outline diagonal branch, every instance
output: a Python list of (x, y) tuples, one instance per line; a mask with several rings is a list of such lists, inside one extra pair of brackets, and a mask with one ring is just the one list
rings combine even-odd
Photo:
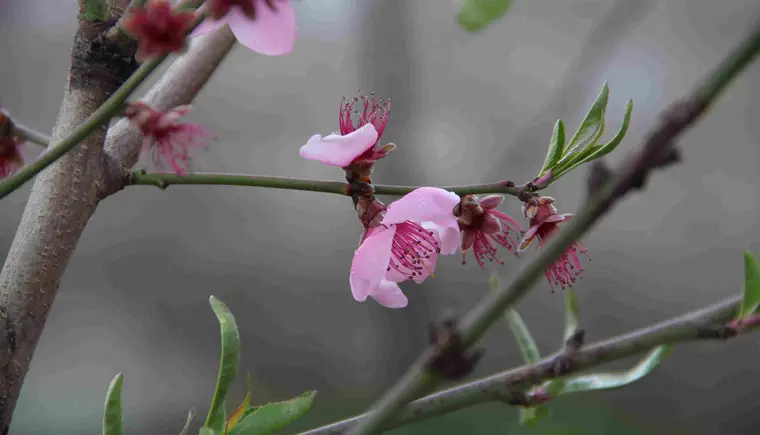
[[(590, 177), (590, 194), (583, 207), (570, 224), (556, 235), (551, 243), (544, 247), (534, 259), (519, 270), (507, 286), (487, 295), (463, 320), (460, 334), (452, 334), (446, 343), (428, 348), (410, 368), (404, 376), (373, 405), (367, 418), (349, 431), (349, 435), (365, 435), (377, 432), (394, 415), (396, 411), (415, 397), (427, 391), (440, 380), (440, 375), (430, 369), (431, 363), (438, 362), (436, 358), (456, 350), (463, 351), (473, 346), (506, 309), (514, 305), (526, 295), (542, 274), (545, 268), (551, 264), (573, 243), (591, 229), (593, 225), (630, 191), (642, 189), (652, 170), (666, 166), (677, 161), (679, 157), (674, 140), (703, 115), (708, 107), (726, 87), (755, 57), (760, 50), (760, 25), (746, 38), (706, 79), (687, 99), (676, 104), (664, 113), (660, 124), (647, 138), (641, 149), (625, 159), (615, 171), (608, 170), (600, 161), (592, 166)], [(457, 358), (465, 355), (453, 354)]]
[[(432, 394), (412, 402), (400, 409), (398, 414), (380, 428), (384, 430), (396, 428), (491, 401), (504, 401), (504, 397), (519, 399), (522, 391), (545, 380), (578, 373), (608, 363), (646, 352), (657, 346), (699, 340), (708, 340), (716, 338), (730, 338), (736, 335), (721, 333), (722, 326), (715, 326), (726, 322), (734, 316), (741, 302), (741, 297), (736, 296), (699, 310), (692, 312), (610, 339), (593, 343), (572, 354), (568, 360), (566, 354), (561, 351), (536, 363), (505, 371)], [(298, 435), (325, 435), (342, 433), (368, 418), (369, 414), (364, 414), (301, 433)], [(511, 404), (520, 405), (519, 400), (506, 400)], [(567, 368), (558, 373), (556, 367)]]

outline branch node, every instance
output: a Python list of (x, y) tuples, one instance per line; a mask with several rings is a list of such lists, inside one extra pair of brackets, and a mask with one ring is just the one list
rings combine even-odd
[(429, 328), (429, 341), (435, 348), (435, 353), (427, 363), (427, 369), (445, 379), (452, 380), (459, 379), (471, 373), (478, 361), (483, 357), (484, 353), (483, 349), (476, 349), (469, 352), (463, 342), (457, 327), (457, 321), (453, 318), (447, 318), (439, 325), (431, 324)]

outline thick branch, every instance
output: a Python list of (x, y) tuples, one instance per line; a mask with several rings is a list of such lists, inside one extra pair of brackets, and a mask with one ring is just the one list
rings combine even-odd
[[(567, 360), (567, 356), (561, 352), (536, 363), (498, 373), (491, 376), (435, 393), (414, 401), (403, 407), (382, 429), (388, 430), (491, 401), (504, 401), (503, 396), (512, 397), (516, 392), (557, 376), (555, 368), (561, 365), (569, 368), (559, 376), (567, 376), (601, 365), (646, 352), (657, 346), (697, 340), (707, 340), (719, 336), (707, 331), (719, 331), (723, 323), (734, 317), (742, 298), (736, 296), (703, 309), (670, 319), (655, 325), (639, 329), (624, 335), (591, 344), (576, 352)], [(367, 418), (370, 414), (363, 414), (358, 416), (305, 432), (298, 435), (325, 435), (342, 433)]]
[(586, 203), (570, 224), (556, 235), (552, 242), (540, 250), (538, 255), (518, 271), (507, 286), (487, 295), (463, 320), (460, 334), (454, 334), (447, 344), (429, 347), (397, 383), (372, 406), (370, 416), (349, 431), (349, 435), (365, 435), (373, 433), (382, 428), (398, 409), (415, 397), (429, 390), (439, 379), (439, 375), (429, 369), (438, 356), (455, 347), (463, 351), (473, 346), (493, 323), (500, 318), (503, 312), (523, 298), (543, 274), (544, 269), (552, 263), (573, 243), (586, 233), (595, 223), (629, 192), (643, 187), (651, 171), (677, 161), (678, 155), (674, 140), (696, 121), (725, 88), (755, 57), (760, 49), (760, 25), (706, 79), (688, 99), (675, 105), (665, 112), (660, 124), (647, 138), (641, 149), (623, 161), (616, 171), (611, 171), (598, 162), (592, 167), (590, 179), (594, 180)]
[[(100, 127), (81, 137), (74, 148), (38, 175), (0, 276), (0, 434), (8, 433), (11, 417), (34, 351), (59, 286), (62, 275), (86, 223), (94, 211), (99, 199), (99, 187), (105, 184), (102, 149), (106, 133), (106, 127)], [(63, 101), (53, 133), (53, 143), (59, 142), (81, 127), (82, 123), (93, 114), (135, 69), (137, 65), (119, 61), (117, 65), (108, 65), (102, 60), (110, 56), (121, 58), (125, 53), (108, 53), (108, 47), (93, 45), (99, 36), (99, 26), (81, 22), (75, 38), (71, 67)]]

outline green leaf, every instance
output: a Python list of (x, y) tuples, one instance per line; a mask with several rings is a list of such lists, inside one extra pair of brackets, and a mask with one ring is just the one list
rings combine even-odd
[(528, 328), (517, 311), (513, 309), (508, 309), (505, 313), (505, 318), (516, 340), (522, 355), (526, 363), (530, 364), (534, 363), (540, 359), (540, 355), (537, 346), (530, 333)]
[(213, 429), (215, 433), (221, 434), (225, 434), (225, 427), (227, 418), (226, 415), (226, 400), (224, 400), (218, 410), (215, 417), (214, 416), (213, 423), (209, 426)]
[(617, 147), (621, 143), (627, 132), (629, 126), (633, 108), (633, 101), (629, 99), (626, 104), (624, 111), (624, 117), (621, 125), (618, 131), (610, 141), (604, 144), (597, 144), (592, 147), (588, 147), (590, 152), (586, 155), (582, 156), (583, 158), (579, 164), (586, 163), (607, 155)]
[(121, 402), (121, 393), (123, 381), (123, 373), (118, 373), (110, 384), (107, 392), (103, 420), (103, 435), (124, 435)]
[(549, 148), (545, 160), (539, 173), (539, 177), (556, 165), (563, 155), (565, 142), (565, 132), (563, 120), (558, 120), (555, 124), (550, 142)]
[(105, 0), (84, 0), (84, 1), (80, 10), (80, 18), (87, 21), (107, 21), (109, 17), (108, 14), (108, 7), (105, 2)]
[(493, 22), (500, 19), (506, 14), (512, 3), (512, 0), (463, 0), (460, 10), (457, 17), (460, 26), (468, 32), (475, 32), (483, 29)]
[(642, 360), (638, 364), (628, 371), (617, 373), (596, 373), (565, 378), (562, 387), (555, 395), (560, 395), (588, 391), (619, 388), (632, 383), (642, 378), (648, 374), (661, 363), (664, 358), (669, 354), (670, 346), (664, 345), (655, 348)]
[(185, 425), (179, 435), (188, 435), (190, 426), (195, 416), (195, 412), (192, 408), (188, 413), (188, 414)]
[(247, 379), (247, 393), (243, 402), (239, 406), (232, 414), (228, 420), (226, 426), (226, 431), (228, 431), (235, 427), (243, 417), (245, 413), (249, 408), (252, 394), (251, 379), (249, 372)]
[(609, 88), (606, 81), (600, 93), (568, 144), (567, 149), (559, 163), (561, 165), (573, 157), (573, 154), (596, 142), (603, 132), (604, 128), (604, 115), (608, 101), (609, 95)]
[(281, 402), (276, 402), (263, 405), (259, 407), (253, 412), (244, 417), (229, 433), (229, 435), (265, 435), (273, 433), (285, 427), (304, 415), (309, 409), (313, 403), (316, 395), (316, 391), (308, 391), (295, 398)]
[(224, 404), (227, 392), (230, 385), (236, 377), (238, 369), (240, 345), (240, 340), (238, 328), (234, 317), (226, 305), (215, 297), (211, 296), (209, 300), (212, 308), (220, 324), (221, 336), (221, 355), (217, 383), (207, 418), (204, 425), (214, 428), (223, 427), (225, 422), (224, 411)]
[(575, 335), (580, 329), (579, 311), (574, 293), (570, 287), (565, 290), (565, 323), (564, 340), (565, 342)]
[(745, 279), (743, 300), (739, 311), (737, 317), (742, 318), (746, 317), (754, 313), (760, 304), (760, 266), (757, 260), (749, 250), (744, 250), (744, 261)]
[(203, 426), (199, 431), (199, 435), (217, 435), (212, 428), (211, 428), (207, 426)]
[(549, 408), (545, 406), (541, 405), (536, 407), (528, 408), (520, 408), (519, 419), (520, 424), (524, 426), (528, 426), (533, 425), (542, 419), (548, 417), (551, 413)]

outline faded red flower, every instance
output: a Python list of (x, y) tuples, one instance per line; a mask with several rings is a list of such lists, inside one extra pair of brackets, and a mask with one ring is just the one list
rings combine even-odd
[(462, 262), (466, 264), (466, 252), (471, 249), (476, 260), (480, 267), (484, 267), (484, 259), (502, 264), (504, 262), (498, 258), (495, 244), (503, 247), (517, 256), (517, 241), (522, 231), (519, 224), (507, 214), (497, 209), (504, 199), (503, 195), (488, 195), (481, 199), (473, 195), (464, 195), (461, 200), (460, 204), (455, 212), (462, 236), (461, 240)]
[[(571, 219), (574, 214), (558, 214), (553, 204), (555, 200), (550, 197), (542, 197), (526, 202), (523, 206), (523, 213), (530, 221), (530, 227), (524, 235), (517, 252), (523, 252), (537, 237), (539, 249), (558, 229), (560, 223)], [(580, 241), (576, 241), (552, 264), (545, 269), (545, 275), (554, 293), (554, 285), (558, 285), (563, 289), (575, 283), (584, 270), (580, 260), (580, 254), (586, 255), (587, 260), (591, 260), (587, 250)]]
[(20, 147), (26, 140), (22, 137), (18, 136), (13, 133), (13, 124), (9, 117), (0, 110), (0, 179), (4, 178), (12, 174), (23, 165), (23, 159), (20, 152)]
[(145, 136), (142, 147), (144, 153), (152, 151), (155, 164), (160, 167), (165, 162), (179, 175), (184, 175), (187, 170), (190, 160), (189, 151), (193, 148), (206, 148), (207, 142), (212, 136), (209, 130), (197, 124), (179, 122), (179, 118), (191, 111), (191, 106), (179, 106), (168, 112), (164, 113), (154, 109), (142, 102), (129, 103), (124, 115), (136, 126), (140, 129), (141, 133)]
[(146, 4), (140, 7), (133, 8), (129, 14), (124, 20), (123, 27), (126, 31), (138, 40), (139, 46), (136, 59), (141, 62), (151, 57), (164, 55), (184, 50), (186, 43), (187, 34), (194, 21), (194, 12), (186, 10), (174, 10), (169, 0), (149, 0)]

